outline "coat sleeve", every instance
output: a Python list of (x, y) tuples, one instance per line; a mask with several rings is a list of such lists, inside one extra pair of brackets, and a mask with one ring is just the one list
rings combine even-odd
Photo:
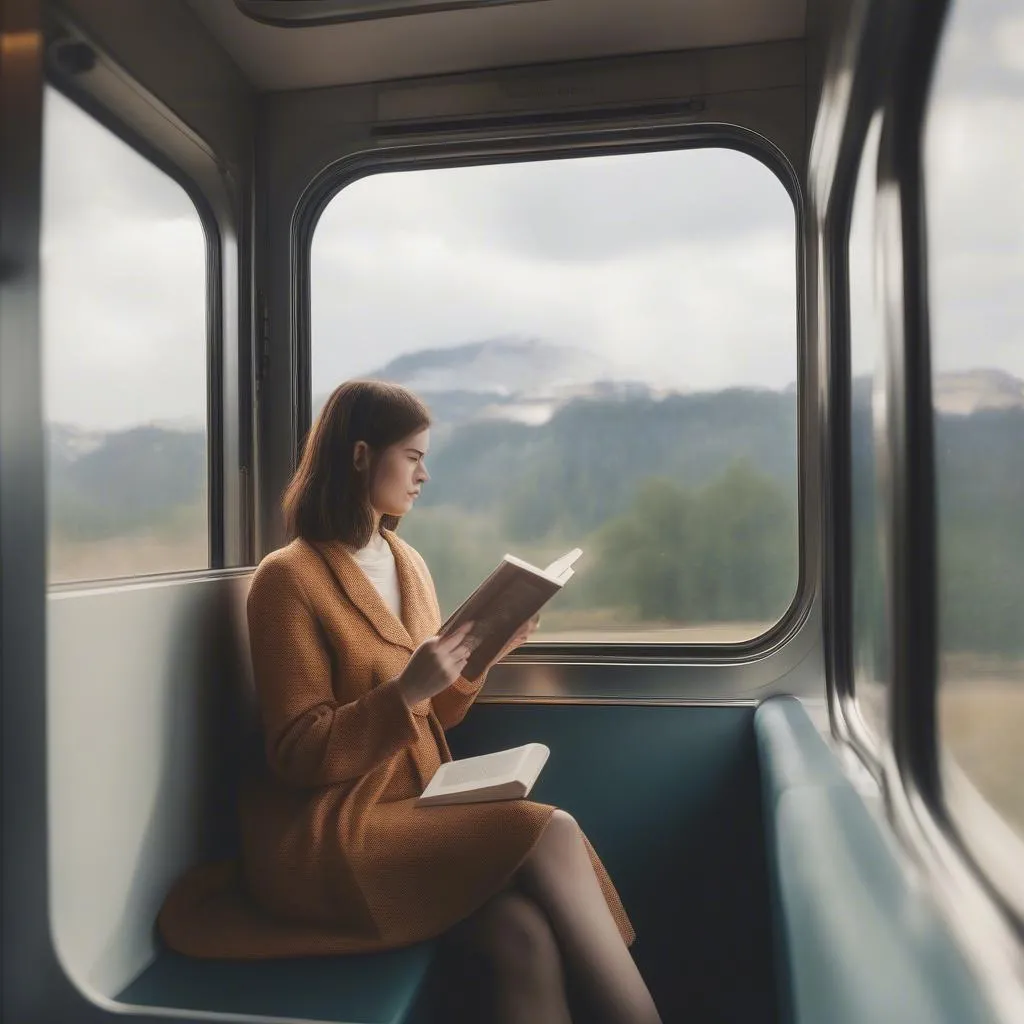
[(334, 699), (330, 652), (321, 628), (299, 584), (285, 564), (272, 562), (263, 564), (254, 577), (247, 603), (247, 611), (254, 678), (264, 726), (266, 753), (271, 768), (286, 781), (299, 786), (329, 785), (356, 779), (416, 741), (418, 734), (413, 714), (404, 701), (395, 679), (381, 684), (344, 705)]
[(460, 676), (450, 685), (432, 698), (434, 711), (443, 729), (451, 728), (462, 721), (484, 685), (487, 673), (486, 672), (478, 679), (471, 682)]
[[(468, 681), (461, 676), (445, 689), (431, 698), (432, 707), (437, 718), (443, 729), (451, 728), (462, 721), (485, 683), (487, 674), (486, 670), (479, 678), (473, 681)], [(415, 549), (408, 547), (423, 578), (430, 601), (435, 622), (434, 630), (440, 628), (442, 620), (439, 603), (434, 582), (424, 559)]]

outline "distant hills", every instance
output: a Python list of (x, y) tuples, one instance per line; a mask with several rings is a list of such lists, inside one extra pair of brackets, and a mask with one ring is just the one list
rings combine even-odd
[[(474, 419), (506, 419), (536, 425), (546, 422), (564, 404), (582, 398), (617, 400), (648, 398), (654, 400), (681, 392), (658, 387), (630, 376), (622, 367), (593, 353), (572, 346), (556, 345), (533, 339), (497, 338), (439, 349), (427, 349), (400, 356), (368, 374), (368, 378), (394, 381), (410, 388), (426, 400), (440, 426), (449, 428)], [(937, 375), (934, 392), (937, 408), (943, 413), (963, 415), (985, 409), (1024, 408), (1024, 381), (999, 370), (977, 369)], [(870, 392), (871, 380), (863, 376), (854, 381), (854, 395), (863, 400)], [(328, 395), (321, 393), (314, 397), (313, 409), (321, 408)], [(792, 384), (778, 393), (792, 396), (796, 388)], [(771, 389), (742, 388), (753, 394)]]
[[(796, 496), (796, 407), (793, 390), (739, 389), (687, 394), (660, 390), (643, 381), (623, 379), (617, 366), (582, 350), (530, 340), (504, 338), (400, 356), (371, 375), (412, 386), (430, 404), (436, 423), (430, 466), (433, 480), (424, 492), (423, 505), (456, 504), (465, 510), (502, 516), (511, 535), (538, 535), (565, 521), (587, 529), (620, 512), (643, 478), (662, 475), (688, 487), (702, 485), (735, 460), (745, 460)], [(111, 535), (155, 522), (169, 509), (200, 501), (206, 490), (206, 445), (203, 431), (149, 426), (105, 433), (51, 423), (47, 430), (51, 511), (56, 527), (78, 536)], [(952, 415), (939, 436), (966, 463), (985, 454), (974, 450), (976, 442), (1008, 450), (1022, 443), (1020, 414), (1024, 413), (1024, 382), (996, 371), (978, 370), (939, 377), (936, 390), (940, 408)], [(856, 381), (855, 404), (865, 403), (868, 381)], [(979, 412), (987, 417), (960, 430), (956, 420), (973, 421)]]
[(1024, 409), (1024, 382), (1005, 372), (994, 370), (972, 370), (960, 372), (941, 374), (937, 377), (934, 389), (934, 402), (942, 413), (965, 415), (984, 410)]
[(78, 431), (63, 425), (50, 425), (47, 430), (49, 503), (54, 530), (67, 537), (82, 538), (113, 536), (160, 523), (169, 513), (202, 500), (207, 488), (207, 449), (205, 433), (146, 426), (108, 433)]
[(622, 370), (614, 363), (594, 353), (573, 347), (548, 343), (540, 340), (510, 337), (473, 342), (443, 349), (427, 349), (400, 356), (374, 372), (371, 376), (401, 383), (417, 392), (431, 393), (468, 391), (508, 397), (518, 395), (545, 396), (567, 388), (622, 376)]

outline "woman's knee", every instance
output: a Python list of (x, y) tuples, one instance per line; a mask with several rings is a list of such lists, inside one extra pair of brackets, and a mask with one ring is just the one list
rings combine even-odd
[(575, 841), (580, 838), (580, 828), (574, 817), (564, 809), (556, 808), (550, 817), (542, 837), (554, 836), (560, 839)]
[(582, 833), (576, 821), (570, 813), (557, 808), (549, 819), (537, 843), (521, 867), (521, 879), (527, 882), (537, 877), (539, 873), (545, 874), (571, 868), (580, 851)]

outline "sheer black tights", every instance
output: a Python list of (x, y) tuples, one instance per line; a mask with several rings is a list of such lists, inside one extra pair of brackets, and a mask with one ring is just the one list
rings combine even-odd
[(575, 819), (557, 810), (511, 885), (446, 936), (441, 957), (439, 1021), (467, 1022), (570, 1024), (574, 1020), (616, 1024), (661, 1024), (655, 1005), (610, 913)]

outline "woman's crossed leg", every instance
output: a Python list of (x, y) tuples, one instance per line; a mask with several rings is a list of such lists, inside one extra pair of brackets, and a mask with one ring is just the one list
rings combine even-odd
[(660, 1024), (660, 1017), (648, 989), (618, 929), (596, 875), (581, 832), (574, 818), (563, 810), (556, 810), (541, 837), (516, 876), (516, 885), (542, 908), (556, 936), (567, 971), (581, 997), (587, 1003), (588, 1019), (609, 1024)]
[(571, 1024), (561, 956), (553, 931), (542, 909), (526, 895), (507, 888), (445, 936), (436, 983), (439, 989), (434, 1002), (434, 1019), (440, 1024)]
[(571, 1024), (570, 1004), (582, 1003), (581, 1019), (609, 1024), (661, 1024), (657, 1009), (609, 910), (577, 823), (568, 813), (557, 809), (509, 888), (491, 900), (447, 935), (444, 947), (448, 964), (439, 977), (444, 979), (443, 1009), (438, 1018), (447, 1022), (492, 1021), (496, 1024)]

